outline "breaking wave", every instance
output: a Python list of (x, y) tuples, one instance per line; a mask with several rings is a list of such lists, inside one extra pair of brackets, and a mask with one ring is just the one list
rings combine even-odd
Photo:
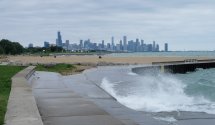
[(215, 104), (212, 100), (207, 99), (203, 96), (194, 96), (186, 94), (185, 91), (187, 84), (186, 84), (171, 74), (162, 74), (160, 73), (141, 76), (128, 73), (132, 76), (135, 76), (133, 80), (128, 80), (117, 82), (109, 82), (112, 80), (109, 78), (103, 78), (101, 85), (101, 87), (114, 97), (122, 104), (132, 109), (140, 111), (153, 112), (162, 112), (181, 111), (204, 112), (211, 114), (215, 114)]

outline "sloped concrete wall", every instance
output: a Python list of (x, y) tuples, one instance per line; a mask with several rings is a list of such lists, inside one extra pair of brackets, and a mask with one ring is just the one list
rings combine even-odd
[(36, 67), (31, 66), (27, 68), (16, 74), (12, 79), (12, 84), (10, 96), (8, 102), (7, 110), (5, 118), (5, 125), (43, 125), (43, 123), (37, 107), (35, 99), (32, 93), (32, 89), (31, 86), (28, 85), (27, 79), (31, 76), (34, 71), (33, 69)]

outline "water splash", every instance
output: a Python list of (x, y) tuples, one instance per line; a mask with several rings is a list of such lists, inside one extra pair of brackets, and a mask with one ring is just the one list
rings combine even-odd
[[(104, 89), (113, 96), (121, 103), (126, 106), (135, 110), (141, 111), (154, 112), (159, 112), (164, 111), (168, 112), (175, 111), (184, 111), (201, 112), (205, 112), (211, 114), (215, 114), (215, 103), (212, 102), (208, 100), (201, 96), (196, 97), (187, 95), (184, 91), (186, 87), (186, 84), (185, 84), (181, 81), (172, 75), (168, 74), (162, 74), (158, 73), (158, 74), (151, 75), (138, 76), (140, 77), (135, 76), (135, 80), (133, 80), (133, 82), (128, 84), (128, 81), (121, 82), (117, 83), (117, 82), (112, 83), (107, 79), (109, 78), (104, 78), (102, 81), (101, 87)], [(124, 94), (125, 95), (119, 94), (122, 90)]]

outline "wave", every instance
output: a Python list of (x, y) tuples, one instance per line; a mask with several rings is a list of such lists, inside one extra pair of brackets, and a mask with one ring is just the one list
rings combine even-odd
[[(172, 75), (170, 74), (166, 74), (156, 73), (158, 74), (139, 76), (140, 77), (135, 76), (135, 80), (128, 84), (128, 81), (112, 82), (110, 82), (111, 78), (103, 78), (101, 85), (101, 87), (114, 97), (122, 104), (132, 109), (140, 111), (153, 112), (162, 112), (181, 111), (204, 112), (211, 114), (215, 114), (215, 103), (210, 101), (211, 100), (206, 99), (202, 96), (194, 97), (196, 96), (190, 96), (185, 93), (186, 84), (185, 84), (181, 81)], [(122, 89), (124, 94), (118, 94), (122, 92)]]

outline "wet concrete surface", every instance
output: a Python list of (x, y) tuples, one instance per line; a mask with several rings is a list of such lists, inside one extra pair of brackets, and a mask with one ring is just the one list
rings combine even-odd
[(44, 125), (138, 125), (136, 124), (143, 125), (202, 125), (203, 123), (206, 125), (214, 125), (215, 122), (214, 115), (211, 115), (204, 113), (181, 112), (180, 116), (176, 113), (172, 113), (178, 121), (172, 122), (168, 122), (156, 119), (155, 117), (167, 116), (171, 113), (147, 113), (133, 110), (128, 108), (121, 104), (114, 98), (100, 87), (101, 82), (104, 77), (110, 77), (112, 82), (116, 82), (122, 79), (129, 79), (129, 77), (136, 77), (126, 74), (131, 71), (131, 67), (99, 67), (99, 68), (88, 70), (83, 73), (78, 75), (66, 76), (62, 76), (56, 73), (36, 72), (30, 80), (40, 113), (43, 119)]
[[(55, 73), (36, 72), (31, 80), (30, 84), (32, 85), (33, 90), (41, 116), (45, 125), (121, 125), (126, 124), (121, 121), (115, 118), (109, 114), (103, 109), (98, 106), (94, 103), (89, 98), (112, 98), (103, 91), (97, 88), (96, 85), (90, 84), (85, 81), (78, 79), (84, 76), (79, 77), (77, 74), (78, 83), (76, 82), (72, 83), (80, 85), (72, 89), (67, 86), (66, 85), (59, 74)], [(78, 93), (73, 91), (73, 89), (77, 89), (80, 88)], [(84, 98), (83, 96), (87, 96), (88, 98)], [(93, 89), (95, 91), (89, 91)]]
[(32, 88), (28, 85), (28, 81), (25, 79), (29, 77), (27, 76), (32, 73), (34, 68), (33, 66), (30, 66), (21, 71), (14, 76), (12, 77), (12, 81), (11, 90), (9, 98), (7, 107), (7, 111), (5, 115), (5, 118), (4, 125), (43, 125), (43, 123), (36, 104), (35, 98), (32, 93)]

